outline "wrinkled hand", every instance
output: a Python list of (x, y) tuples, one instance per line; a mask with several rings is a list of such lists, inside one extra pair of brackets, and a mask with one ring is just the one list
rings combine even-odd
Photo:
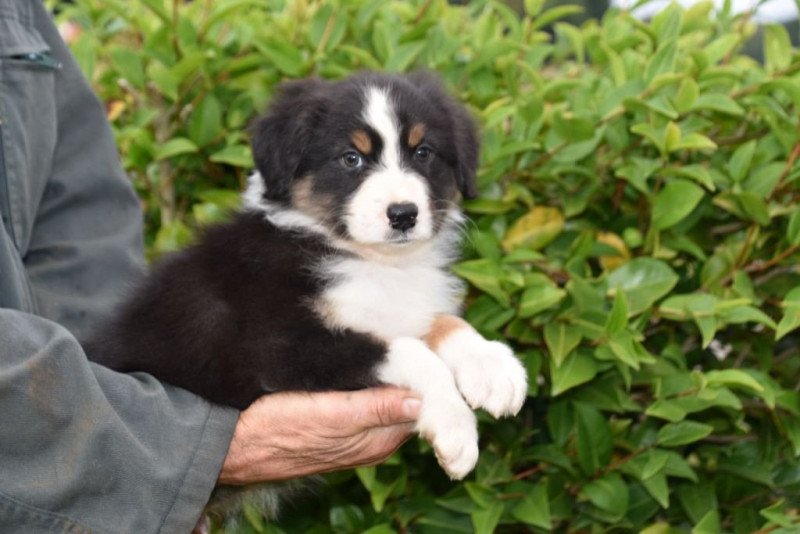
[(220, 484), (244, 484), (292, 478), (301, 476), (378, 463), (393, 453), (411, 434), (420, 409), (420, 401), (412, 391), (393, 387), (382, 387), (351, 392), (297, 393), (277, 393), (262, 397), (241, 413), (219, 479)]

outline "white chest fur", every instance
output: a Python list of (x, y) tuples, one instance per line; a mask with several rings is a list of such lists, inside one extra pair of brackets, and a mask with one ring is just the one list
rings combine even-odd
[(320, 310), (331, 327), (349, 328), (362, 333), (369, 333), (387, 341), (402, 337), (419, 338), (426, 334), (435, 316), (439, 314), (456, 314), (459, 309), (461, 284), (458, 280), (438, 266), (427, 264), (388, 264), (361, 259), (350, 258), (337, 261), (326, 268), (327, 274), (333, 276), (332, 283), (324, 293)]

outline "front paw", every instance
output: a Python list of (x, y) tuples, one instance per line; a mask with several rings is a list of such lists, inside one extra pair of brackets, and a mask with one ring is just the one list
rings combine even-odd
[(478, 458), (478, 444), (477, 423), (474, 415), (460, 397), (452, 398), (437, 395), (423, 399), (423, 404), (417, 424), (417, 428), (421, 436), (431, 443), (439, 463), (451, 479), (458, 480), (463, 479), (476, 465)]
[(455, 333), (438, 347), (437, 351), (452, 370), (459, 390), (472, 408), (482, 408), (495, 417), (519, 413), (527, 395), (527, 372), (508, 346), (499, 342), (486, 340), (475, 331), (466, 330)]

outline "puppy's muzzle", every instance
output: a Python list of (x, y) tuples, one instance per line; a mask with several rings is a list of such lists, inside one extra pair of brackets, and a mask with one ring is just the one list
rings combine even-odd
[(416, 224), (418, 213), (418, 208), (416, 204), (408, 202), (402, 203), (394, 203), (389, 205), (386, 213), (392, 229), (405, 232), (413, 228)]

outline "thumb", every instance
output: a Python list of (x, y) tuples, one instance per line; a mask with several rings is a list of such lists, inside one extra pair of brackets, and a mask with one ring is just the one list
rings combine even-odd
[(354, 395), (351, 399), (356, 405), (356, 412), (359, 412), (358, 422), (365, 429), (374, 427), (389, 426), (406, 423), (411, 423), (417, 420), (421, 406), (421, 401), (418, 395), (410, 390), (392, 387), (374, 388), (361, 391), (361, 395)]

